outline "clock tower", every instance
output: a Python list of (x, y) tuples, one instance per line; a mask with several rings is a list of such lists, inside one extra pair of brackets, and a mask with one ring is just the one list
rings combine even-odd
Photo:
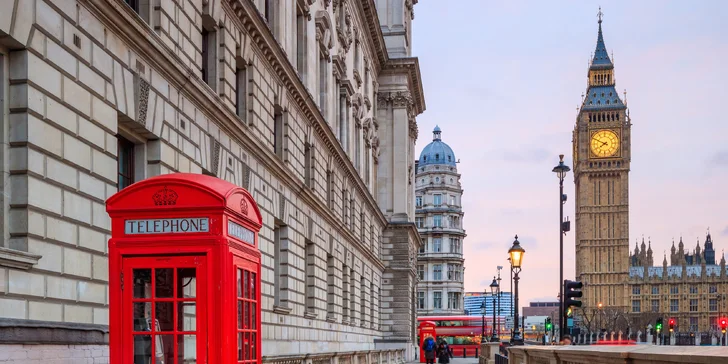
[(626, 288), (629, 266), (629, 181), (628, 177), (631, 157), (630, 136), (631, 123), (626, 105), (620, 98), (615, 88), (614, 65), (607, 52), (602, 33), (602, 13), (600, 9), (598, 35), (595, 53), (588, 70), (588, 87), (578, 114), (573, 134), (573, 166), (575, 183), (576, 239), (576, 278), (584, 283), (584, 307), (597, 307), (600, 303), (605, 307), (625, 308), (627, 295)]

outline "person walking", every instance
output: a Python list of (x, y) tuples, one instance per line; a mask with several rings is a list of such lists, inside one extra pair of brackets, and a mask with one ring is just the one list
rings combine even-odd
[(431, 337), (429, 337), (425, 339), (423, 347), (425, 358), (427, 364), (433, 364), (435, 363), (436, 351), (436, 347), (435, 340)]
[(442, 340), (439, 345), (438, 348), (438, 363), (441, 364), (448, 364), (452, 355), (449, 349), (449, 346), (446, 341)]

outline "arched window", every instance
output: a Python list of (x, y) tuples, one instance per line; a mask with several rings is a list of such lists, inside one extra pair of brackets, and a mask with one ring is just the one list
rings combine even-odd
[(439, 161), (439, 154), (437, 154), (435, 156), (437, 161), (438, 159)]

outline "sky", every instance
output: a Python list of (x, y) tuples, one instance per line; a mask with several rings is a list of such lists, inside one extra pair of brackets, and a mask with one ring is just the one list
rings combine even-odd
[[(412, 55), (419, 58), (427, 108), (417, 119), (419, 130), (417, 154), (432, 140), (432, 129), (438, 124), (442, 129), (442, 139), (454, 149), (462, 179), (465, 237), (465, 288), (468, 292), (486, 289), (500, 265), (507, 267), (507, 253), (516, 235), (526, 251), (519, 286), (521, 307), (532, 301), (556, 301), (559, 285), (558, 179), (552, 171), (562, 153), (571, 168), (571, 135), (582, 93), (586, 91), (588, 62), (597, 43), (597, 11), (602, 5), (604, 41), (615, 65), (616, 88), (622, 93), (626, 89), (632, 124), (632, 158), (629, 178), (630, 252), (637, 239), (651, 240), (656, 263), (661, 265), (664, 252), (682, 236), (687, 248), (693, 249), (710, 228), (718, 256), (728, 245), (728, 75), (725, 65), (728, 54), (728, 24), (721, 17), (728, 13), (728, 1), (535, 1), (431, 0), (419, 2), (415, 7)], [(564, 275), (567, 280), (574, 277), (574, 224), (564, 240)], [(574, 221), (574, 174), (568, 173), (564, 191), (569, 196), (563, 215)], [(507, 277), (503, 289), (509, 290)]]

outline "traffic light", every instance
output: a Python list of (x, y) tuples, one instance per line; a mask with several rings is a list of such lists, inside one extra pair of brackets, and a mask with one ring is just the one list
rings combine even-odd
[(663, 320), (662, 318), (658, 318), (656, 321), (655, 329), (656, 329), (658, 333), (661, 331), (662, 331), (663, 324)]
[(669, 318), (669, 331), (672, 332), (674, 331), (675, 324), (675, 320), (671, 318), (670, 320)]
[(722, 333), (726, 333), (726, 329), (728, 328), (728, 320), (725, 318), (721, 318), (720, 321), (720, 325)]
[(546, 319), (545, 326), (546, 331), (550, 331), (552, 328), (552, 322), (551, 317), (547, 317)]
[(572, 306), (577, 307), (582, 307), (582, 302), (574, 299), (582, 297), (581, 289), (583, 286), (582, 282), (576, 281), (564, 280), (564, 309), (567, 310)]

